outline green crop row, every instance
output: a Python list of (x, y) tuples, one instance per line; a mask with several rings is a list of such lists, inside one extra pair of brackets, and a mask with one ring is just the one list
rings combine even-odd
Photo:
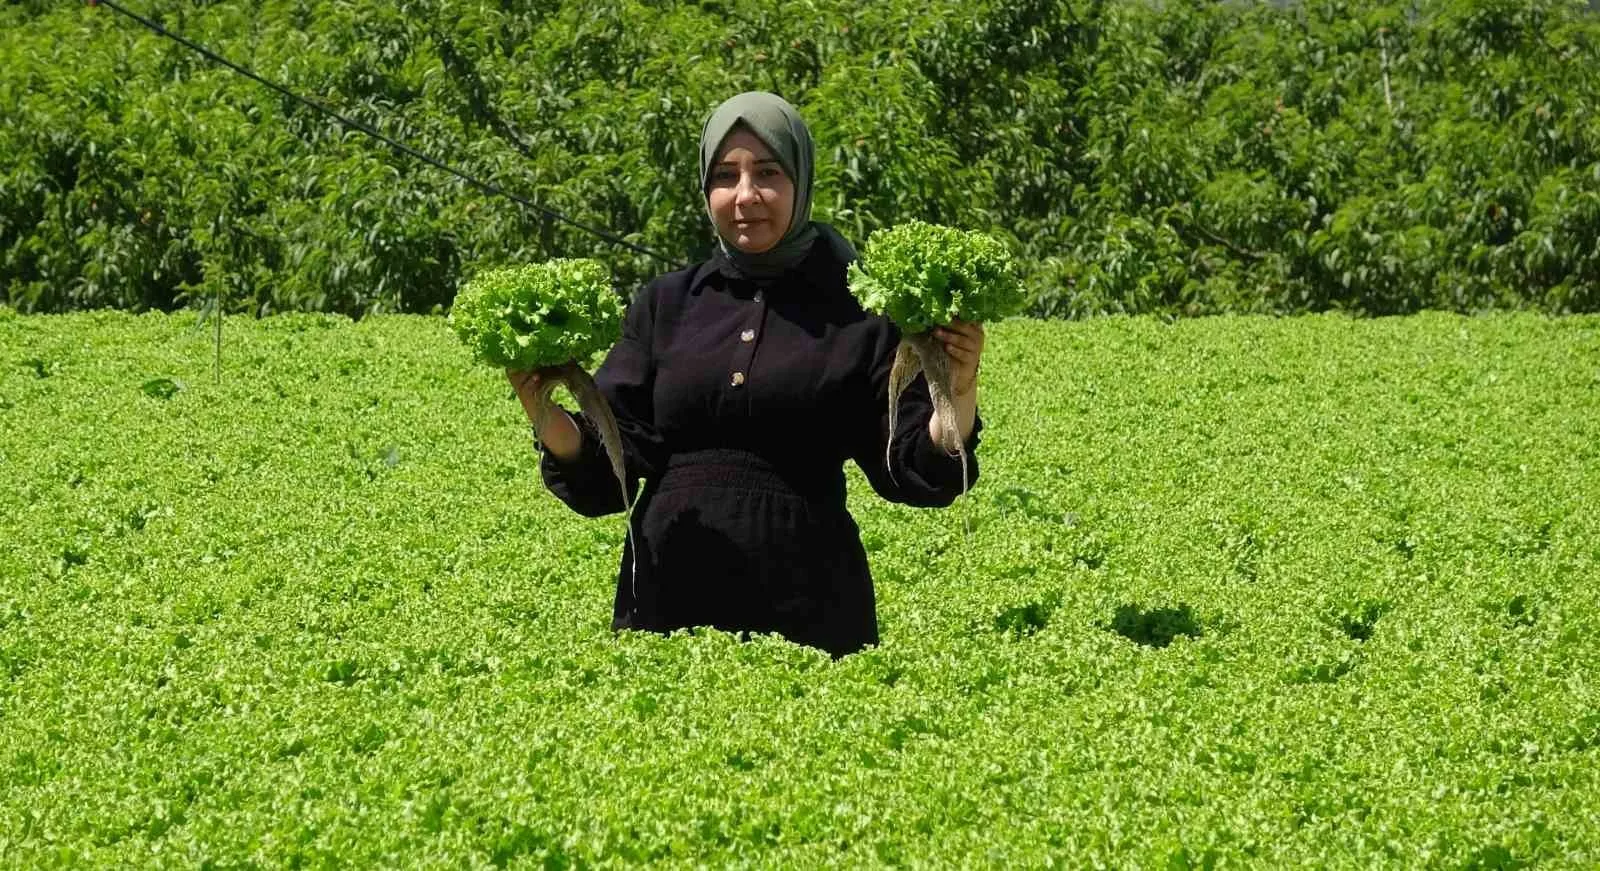
[(852, 466), (850, 496), (877, 581), (883, 646), (838, 661), (770, 637), (743, 644), (722, 633), (614, 636), (607, 627), (623, 533), (620, 518), (580, 519), (541, 487), (523, 416), (499, 375), (472, 362), (440, 318), (233, 317), (219, 380), (195, 314), (20, 316), (0, 311), (0, 866), (13, 867), (479, 866), (940, 867), (1592, 867), (1600, 861), (1600, 617), (1600, 319), (1537, 317), (1103, 319), (1075, 324), (1012, 320), (992, 326), (983, 379), (983, 479), (948, 511), (882, 504)]
[[(819, 140), (817, 214), (860, 245), (871, 231), (915, 218), (1003, 235), (1017, 249), (1033, 314), (1276, 312), (1337, 309), (1368, 313), (1505, 308), (1595, 312), (1600, 297), (1600, 77), (1579, 74), (1600, 65), (1600, 18), (1573, 0), (1307, 0), (1295, 3), (1165, 3), (1074, 0), (753, 3), (745, 0), (674, 4), (611, 0), (513, 5), (277, 0), (253, 2), (146, 3), (142, 12), (276, 81), (495, 184), (684, 262), (704, 254), (712, 237), (696, 190), (696, 144), (703, 118), (719, 100), (746, 89), (775, 89), (800, 106)], [(620, 286), (631, 289), (665, 265), (604, 243), (400, 155), (105, 9), (35, 1), (0, 6), (0, 284), (13, 307), (38, 313), (101, 307), (168, 310), (219, 298), (230, 312), (431, 312), (448, 305), (466, 272), (501, 263), (592, 255), (612, 264)]]

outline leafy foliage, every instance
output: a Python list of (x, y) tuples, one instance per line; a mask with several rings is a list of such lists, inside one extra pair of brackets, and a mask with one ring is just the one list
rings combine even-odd
[[(0, 748), (0, 866), (19, 867), (230, 866), (906, 866), (929, 860), (960, 867), (1345, 867), (1595, 866), (1600, 855), (1600, 687), (1600, 621), (1593, 582), (1600, 565), (1600, 318), (1528, 316), (1109, 318), (1074, 324), (1011, 319), (991, 326), (985, 361), (983, 479), (948, 512), (886, 504), (851, 464), (848, 498), (875, 576), (884, 645), (840, 661), (766, 636), (742, 644), (724, 633), (612, 634), (609, 617), (624, 529), (575, 515), (542, 490), (523, 415), (497, 372), (470, 360), (439, 317), (230, 316), (223, 381), (211, 378), (210, 342), (191, 314), (26, 316), (0, 312)], [(144, 388), (163, 378), (183, 388), (163, 397)]]
[(873, 233), (858, 259), (849, 266), (850, 289), (866, 310), (885, 315), (907, 333), (920, 333), (956, 319), (979, 322), (999, 320), (1020, 310), (1024, 301), (1011, 256), (1001, 242), (985, 234), (913, 221)]
[[(254, 4), (176, 0), (155, 4), (156, 19), (290, 87), (497, 184), (686, 262), (707, 252), (712, 238), (698, 194), (695, 148), (701, 120), (718, 101), (743, 89), (774, 89), (802, 108), (818, 142), (816, 213), (857, 240), (915, 219), (995, 233), (1013, 249), (1032, 315), (1342, 311), (1366, 314), (1524, 307), (1552, 312), (1600, 310), (1600, 77), (1573, 74), (1600, 65), (1600, 17), (1571, 0), (1308, 0), (1292, 3), (1108, 3), (1098, 0), (859, 2), (809, 0), (779, 9), (749, 0), (675, 5), (612, 0), (524, 5), (269, 0)], [(11, 306), (38, 312), (91, 308), (170, 309), (221, 296), (230, 312), (431, 312), (447, 308), (467, 264), (589, 256), (607, 261), (624, 286), (636, 286), (664, 265), (486, 196), (102, 10), (73, 4), (15, 3), (0, 9), (0, 283)]]
[(457, 295), (448, 320), (458, 337), (479, 360), (500, 368), (530, 370), (586, 361), (610, 348), (620, 336), (623, 306), (611, 287), (609, 271), (600, 262), (588, 259), (556, 259), (540, 264), (525, 264), (487, 269), (468, 281)]

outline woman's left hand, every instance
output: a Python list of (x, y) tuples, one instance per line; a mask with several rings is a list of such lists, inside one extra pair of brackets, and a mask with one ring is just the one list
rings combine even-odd
[(968, 396), (975, 390), (981, 355), (984, 346), (985, 336), (982, 323), (956, 320), (942, 327), (936, 327), (933, 332), (951, 358), (950, 365), (951, 388), (957, 396)]

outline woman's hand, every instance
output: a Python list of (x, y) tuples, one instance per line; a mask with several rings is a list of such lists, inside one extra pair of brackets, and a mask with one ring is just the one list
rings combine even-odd
[(533, 429), (535, 438), (548, 451), (564, 462), (578, 458), (581, 445), (581, 433), (572, 419), (548, 394), (540, 398), (545, 381), (553, 375), (543, 370), (518, 370), (506, 369), (507, 378), (515, 390)]
[(507, 368), (505, 372), (508, 379), (520, 397), (525, 395), (530, 396), (536, 395), (541, 384), (541, 373), (537, 370), (518, 370)]
[(545, 396), (541, 402), (540, 397), (545, 381), (549, 376), (542, 370), (515, 370), (507, 368), (506, 375), (532, 421), (536, 421), (557, 407), (550, 396)]
[(940, 340), (951, 359), (950, 371), (952, 392), (958, 397), (971, 395), (975, 391), (980, 359), (985, 339), (983, 325), (977, 322), (953, 321), (948, 325), (934, 329), (934, 336)]
[[(954, 321), (948, 325), (933, 329), (933, 336), (940, 341), (950, 358), (949, 369), (956, 428), (963, 443), (970, 439), (975, 424), (976, 410), (977, 376), (985, 338), (982, 323)], [(929, 435), (936, 445), (941, 443), (942, 422), (936, 411), (929, 420)]]

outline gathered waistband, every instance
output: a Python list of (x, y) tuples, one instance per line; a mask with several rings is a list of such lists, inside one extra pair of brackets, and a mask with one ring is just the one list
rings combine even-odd
[(664, 491), (687, 487), (717, 487), (756, 490), (803, 497), (812, 500), (842, 500), (845, 493), (843, 468), (823, 465), (780, 466), (765, 456), (746, 450), (727, 448), (710, 448), (671, 454), (657, 488)]

